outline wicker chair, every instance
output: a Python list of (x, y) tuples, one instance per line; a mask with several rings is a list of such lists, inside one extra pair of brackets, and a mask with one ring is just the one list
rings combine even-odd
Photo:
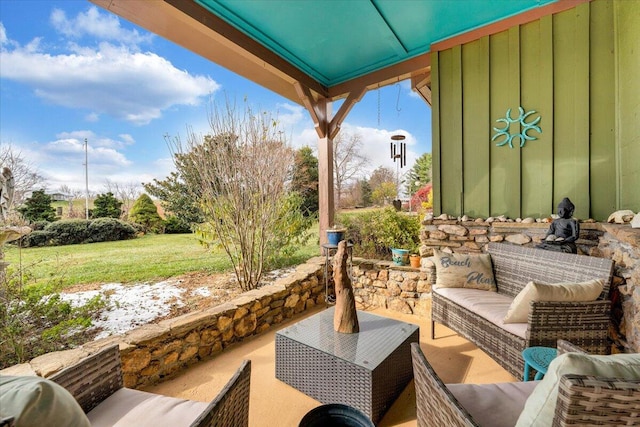
[[(634, 381), (579, 375), (566, 375), (561, 378), (553, 426), (582, 425), (604, 425), (609, 426), (638, 425), (640, 421), (640, 381)], [(418, 427), (439, 426), (465, 427), (478, 427), (482, 425), (470, 414), (438, 376), (425, 357), (418, 343), (411, 343), (416, 393), (417, 419)], [(559, 354), (570, 350), (583, 352), (580, 348), (560, 339), (557, 345)], [(499, 406), (509, 405), (504, 400), (496, 399), (496, 412)], [(515, 388), (528, 384), (535, 386), (533, 382), (513, 384)], [(491, 422), (491, 426), (499, 424)], [(528, 390), (533, 390), (529, 385)]]
[[(198, 409), (198, 416), (190, 416), (190, 427), (210, 426), (239, 427), (248, 427), (250, 379), (251, 365), (250, 360), (245, 360), (215, 399), (208, 404), (157, 395), (123, 387), (123, 379), (118, 345), (104, 349), (53, 375), (49, 379), (65, 387), (75, 398), (91, 421), (93, 409), (105, 414), (110, 411), (108, 398), (117, 393), (121, 395), (119, 406), (123, 401), (134, 402), (138, 399), (147, 399), (153, 396), (154, 411), (162, 412), (164, 406), (174, 408), (180, 405), (187, 410)], [(148, 415), (139, 414), (135, 426), (150, 425), (154, 423)], [(118, 414), (110, 414), (110, 419), (118, 418)], [(148, 421), (146, 425), (142, 420)]]

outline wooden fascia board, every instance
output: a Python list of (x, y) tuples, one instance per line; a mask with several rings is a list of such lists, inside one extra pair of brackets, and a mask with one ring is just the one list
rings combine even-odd
[(423, 73), (430, 69), (431, 60), (429, 51), (428, 52), (401, 62), (339, 84), (329, 87), (329, 99), (332, 100), (343, 98), (352, 92), (360, 90), (360, 88), (372, 89), (396, 83), (409, 78), (413, 75)]
[(441, 51), (479, 39), (485, 36), (495, 34), (507, 30), (512, 27), (525, 24), (539, 19), (545, 16), (557, 13), (574, 8), (580, 4), (589, 2), (592, 0), (558, 0), (557, 2), (533, 9), (488, 25), (432, 44), (430, 51), (433, 52)]
[(183, 13), (206, 26), (225, 39), (230, 41), (239, 48), (249, 53), (272, 66), (323, 96), (327, 96), (327, 89), (313, 78), (296, 67), (266, 47), (240, 31), (192, 0), (164, 0)]
[[(293, 84), (298, 81), (317, 92), (326, 95), (328, 89), (309, 76), (285, 61), (280, 57), (272, 53), (269, 59), (258, 56), (239, 45), (236, 40), (227, 39), (231, 32), (240, 33), (234, 28), (228, 29), (229, 25), (222, 21), (221, 29), (215, 28), (214, 22), (221, 21), (190, 0), (130, 0), (123, 1), (111, 0), (88, 0), (93, 3), (121, 17), (185, 48), (298, 104), (300, 100)], [(196, 6), (206, 13), (200, 17), (205, 23), (188, 13), (195, 13)], [(186, 8), (188, 12), (183, 11), (180, 7)], [(267, 51), (261, 44), (260, 49)]]

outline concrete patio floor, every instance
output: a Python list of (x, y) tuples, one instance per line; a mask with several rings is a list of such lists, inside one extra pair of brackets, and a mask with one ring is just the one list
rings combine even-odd
[[(306, 413), (321, 403), (275, 378), (275, 332), (327, 307), (320, 307), (302, 316), (281, 324), (263, 334), (227, 348), (214, 358), (194, 365), (173, 378), (157, 385), (146, 387), (146, 391), (192, 400), (209, 401), (214, 398), (238, 367), (242, 359), (251, 359), (252, 365), (250, 407), (250, 427), (296, 427)], [(508, 382), (517, 380), (475, 346), (442, 325), (436, 325), (436, 340), (431, 340), (431, 323), (428, 317), (409, 315), (382, 309), (372, 309), (367, 312), (416, 324), (420, 326), (420, 344), (423, 351), (445, 383), (477, 383)], [(379, 423), (379, 427), (394, 426), (416, 426), (415, 391), (412, 380)]]

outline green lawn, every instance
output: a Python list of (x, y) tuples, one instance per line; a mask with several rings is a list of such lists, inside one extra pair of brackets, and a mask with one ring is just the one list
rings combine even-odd
[[(11, 267), (22, 265), (31, 277), (26, 283), (45, 283), (49, 277), (62, 277), (63, 287), (79, 284), (116, 282), (124, 283), (150, 281), (154, 281), (195, 271), (203, 271), (209, 273), (231, 271), (231, 264), (223, 250), (219, 249), (208, 250), (201, 246), (192, 234), (168, 234), (164, 235), (147, 235), (132, 240), (76, 245), (20, 249), (10, 245), (5, 245), (5, 261), (11, 263)], [(317, 225), (315, 231), (305, 246), (300, 247), (297, 252), (283, 263), (282, 267), (304, 263), (308, 258), (319, 255)]]

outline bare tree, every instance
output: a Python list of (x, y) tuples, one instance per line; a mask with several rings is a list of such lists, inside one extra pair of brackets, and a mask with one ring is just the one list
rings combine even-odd
[(189, 188), (200, 201), (206, 220), (198, 232), (206, 240), (220, 244), (231, 260), (238, 281), (243, 291), (257, 287), (262, 275), (265, 259), (274, 248), (272, 243), (279, 239), (284, 230), (283, 221), (290, 214), (291, 206), (287, 204), (287, 185), (293, 160), (293, 150), (288, 147), (271, 116), (267, 113), (256, 113), (246, 106), (243, 112), (236, 111), (236, 106), (227, 102), (224, 108), (214, 104), (209, 120), (211, 135), (197, 135), (190, 129), (186, 144), (182, 144), (179, 137), (168, 141), (175, 157), (191, 159), (198, 175), (199, 188)]
[(336, 206), (340, 207), (342, 194), (347, 183), (361, 173), (363, 168), (367, 165), (368, 159), (362, 152), (361, 148), (362, 144), (362, 137), (358, 133), (350, 135), (343, 131), (336, 136), (333, 141), (334, 182), (336, 202)]
[(38, 187), (43, 187), (44, 179), (39, 173), (36, 167), (30, 162), (23, 157), (21, 151), (17, 150), (10, 144), (0, 142), (0, 168), (5, 167), (9, 168), (12, 172), (14, 181), (14, 190), (13, 201), (9, 208), (10, 212), (14, 207), (23, 203), (26, 198), (26, 194)]

